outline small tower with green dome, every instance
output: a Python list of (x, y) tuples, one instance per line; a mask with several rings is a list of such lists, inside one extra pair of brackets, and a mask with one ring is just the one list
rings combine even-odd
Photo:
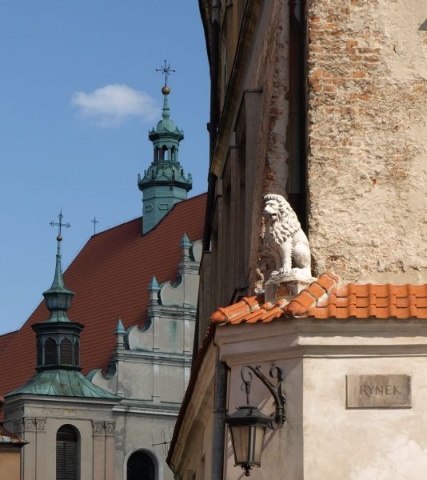
[(149, 132), (149, 138), (153, 145), (153, 161), (142, 177), (138, 174), (138, 186), (143, 194), (143, 224), (142, 233), (145, 234), (154, 228), (171, 209), (173, 205), (187, 198), (187, 193), (192, 187), (192, 178), (190, 174), (186, 177), (179, 161), (179, 150), (180, 142), (184, 138), (183, 131), (179, 129), (170, 117), (170, 111), (168, 99), (171, 90), (167, 84), (167, 77), (171, 69), (165, 65), (161, 70), (165, 75), (166, 82), (162, 89), (163, 101), (162, 119), (158, 122), (157, 127)]
[(62, 222), (63, 216), (61, 209), (59, 216), (59, 223), (51, 222), (51, 226), (58, 226), (56, 263), (54, 277), (51, 287), (43, 293), (46, 306), (50, 314), (46, 321), (33, 324), (32, 328), (36, 334), (36, 374), (22, 386), (6, 395), (5, 399), (21, 394), (44, 396), (94, 398), (113, 399), (118, 402), (120, 398), (116, 395), (92, 384), (81, 372), (80, 359), (80, 334), (85, 325), (70, 320), (67, 313), (70, 308), (74, 293), (65, 286), (63, 278), (61, 260), (62, 226), (67, 228), (71, 225)]

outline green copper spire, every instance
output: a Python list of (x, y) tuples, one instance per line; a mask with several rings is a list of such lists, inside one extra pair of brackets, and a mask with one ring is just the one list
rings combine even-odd
[(56, 264), (53, 282), (49, 290), (43, 293), (47, 307), (51, 313), (48, 321), (33, 324), (32, 328), (36, 334), (36, 374), (24, 385), (8, 394), (9, 397), (21, 394), (47, 396), (115, 399), (120, 400), (117, 396), (93, 384), (81, 374), (80, 359), (80, 334), (84, 326), (79, 323), (73, 322), (68, 319), (67, 314), (74, 293), (64, 285), (61, 264), (61, 247), (62, 237), (61, 232), (63, 227), (67, 228), (71, 225), (62, 223), (63, 216), (61, 211), (58, 217), (59, 223), (51, 222), (51, 226), (58, 226)]
[(138, 187), (143, 193), (143, 233), (146, 233), (156, 226), (163, 217), (169, 212), (173, 205), (187, 198), (187, 193), (192, 187), (192, 178), (190, 173), (187, 178), (179, 161), (179, 146), (184, 137), (183, 131), (179, 129), (171, 118), (168, 96), (171, 90), (167, 84), (167, 78), (172, 71), (165, 61), (165, 66), (158, 70), (165, 74), (165, 84), (162, 89), (163, 99), (162, 119), (158, 122), (157, 127), (149, 132), (149, 139), (153, 143), (154, 151), (153, 161), (142, 177), (138, 174)]
[(62, 223), (63, 216), (61, 211), (58, 217), (59, 217), (59, 223), (51, 222), (51, 226), (58, 226), (57, 245), (56, 263), (54, 277), (51, 287), (46, 291), (43, 294), (47, 308), (50, 312), (50, 317), (48, 321), (53, 322), (69, 322), (67, 311), (70, 307), (72, 298), (75, 294), (65, 286), (62, 273), (61, 257), (62, 227), (68, 228), (71, 225)]

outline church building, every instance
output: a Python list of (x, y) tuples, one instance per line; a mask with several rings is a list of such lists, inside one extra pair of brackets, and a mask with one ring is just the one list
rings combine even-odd
[(143, 175), (138, 176), (138, 186), (143, 196), (143, 216), (92, 236), (63, 274), (60, 255), (66, 246), (62, 210), (59, 216), (56, 261), (53, 283), (44, 294), (45, 302), (40, 304), (20, 330), (0, 337), (0, 380), (5, 428), (21, 439), (22, 475), (25, 480), (48, 479), (75, 480), (134, 480), (142, 478), (149, 480), (171, 480), (173, 476), (164, 460), (190, 373), (197, 301), (205, 205), (205, 194), (186, 199), (192, 185), (191, 175), (186, 176), (178, 156), (183, 133), (171, 119), (169, 101), (170, 88), (165, 85), (162, 90), (163, 104), (162, 118), (148, 134), (153, 146), (153, 160)]

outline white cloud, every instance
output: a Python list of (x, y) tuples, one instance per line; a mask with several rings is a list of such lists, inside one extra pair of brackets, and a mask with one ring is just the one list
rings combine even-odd
[(90, 93), (80, 92), (76, 92), (73, 96), (71, 101), (72, 105), (78, 109), (80, 114), (85, 118), (93, 120), (98, 126), (105, 127), (112, 127), (120, 125), (129, 117), (139, 117), (148, 122), (154, 121), (160, 117), (160, 109), (156, 104), (155, 100), (146, 93), (142, 91), (135, 90), (125, 85), (113, 84), (98, 89)]

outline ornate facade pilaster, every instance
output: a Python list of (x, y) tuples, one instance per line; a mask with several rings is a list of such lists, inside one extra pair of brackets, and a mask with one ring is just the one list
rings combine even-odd
[(36, 423), (36, 419), (33, 417), (22, 417), (21, 426), (22, 424), (22, 430), (24, 433), (27, 432), (33, 432), (35, 431)]
[(23, 456), (23, 469), (25, 473), (25, 478), (29, 480), (35, 480), (37, 475), (37, 454), (36, 456), (37, 448), (36, 423), (36, 417), (22, 417), (20, 421), (17, 422), (22, 432), (22, 438), (29, 443), (30, 448), (24, 449)]
[(115, 456), (115, 450), (114, 446), (115, 440), (115, 433), (116, 421), (105, 421), (105, 430), (106, 434), (105, 443), (106, 456), (105, 461), (105, 480), (114, 480)]
[(92, 426), (93, 436), (103, 436), (105, 432), (105, 426), (104, 422), (100, 421), (96, 421), (92, 420)]
[(105, 421), (92, 420), (93, 444), (93, 480), (105, 480)]
[(37, 432), (45, 432), (46, 422), (46, 418), (44, 417), (39, 417), (35, 418), (35, 423)]
[(46, 417), (35, 417), (36, 441), (37, 456), (36, 465), (36, 478), (39, 479), (46, 478), (46, 466), (45, 462), (46, 454), (46, 435), (45, 437), (46, 429)]
[(106, 421), (105, 424), (105, 432), (107, 436), (114, 436), (115, 434), (115, 430), (116, 422), (114, 421)]

